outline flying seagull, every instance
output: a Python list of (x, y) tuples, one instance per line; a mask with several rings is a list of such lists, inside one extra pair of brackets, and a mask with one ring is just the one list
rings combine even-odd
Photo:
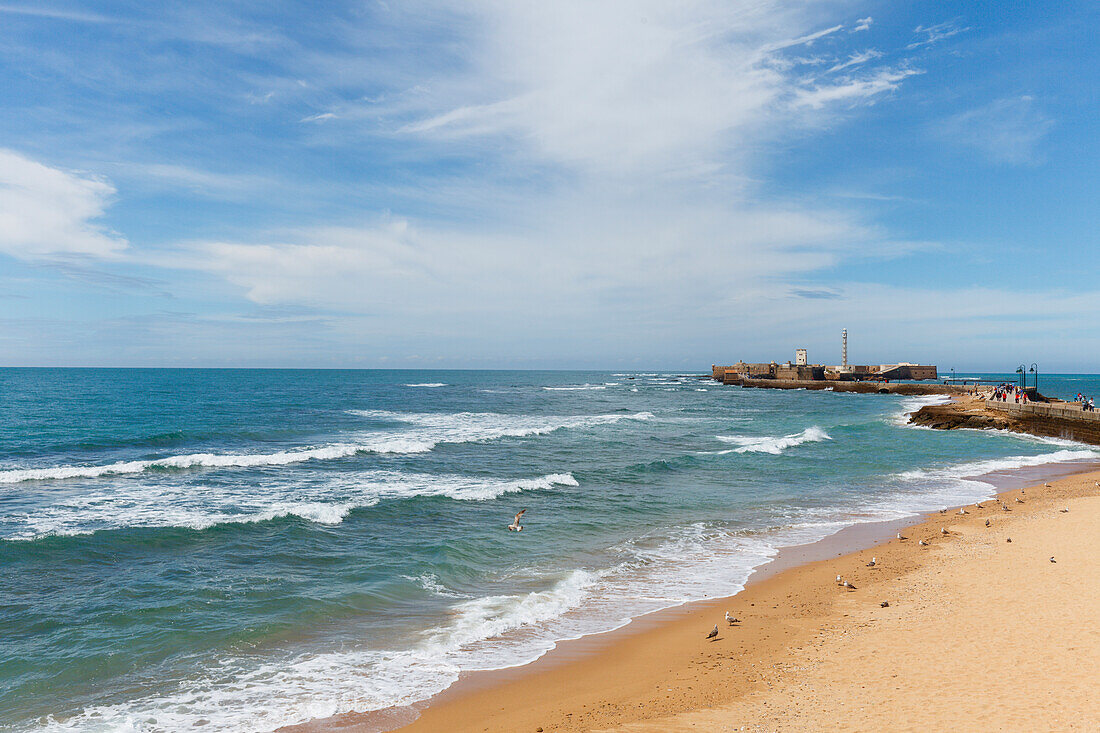
[(717, 638), (719, 633), (717, 623), (713, 628), (706, 637), (707, 640), (713, 640)]
[(522, 515), (528, 510), (524, 509), (517, 513), (514, 518), (513, 523), (508, 526), (508, 530), (517, 532), (522, 531), (523, 527), (520, 523)]

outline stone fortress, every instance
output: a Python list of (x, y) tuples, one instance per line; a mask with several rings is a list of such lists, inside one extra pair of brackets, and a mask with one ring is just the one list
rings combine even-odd
[(825, 381), (871, 381), (886, 382), (892, 380), (938, 380), (937, 366), (907, 362), (872, 365), (852, 365), (848, 363), (847, 329), (842, 332), (842, 356), (841, 365), (809, 364), (807, 350), (803, 348), (796, 349), (794, 362), (749, 363), (742, 361), (726, 366), (712, 365), (712, 378), (728, 384), (739, 384), (746, 380), (774, 380), (784, 382)]

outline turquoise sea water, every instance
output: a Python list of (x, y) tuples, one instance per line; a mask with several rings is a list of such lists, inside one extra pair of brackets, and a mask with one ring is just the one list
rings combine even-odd
[[(1098, 457), (1091, 447), (977, 430), (946, 433), (904, 426), (904, 414), (935, 398), (742, 389), (667, 373), (4, 369), (0, 378), (0, 728), (18, 730), (260, 730), (352, 710), (368, 710), (421, 700), (451, 684), (462, 670), (499, 668), (535, 659), (559, 640), (615, 627), (646, 611), (739, 590), (750, 571), (783, 546), (817, 539), (851, 523), (899, 517), (991, 495), (991, 485), (966, 478), (992, 470)], [(1040, 390), (1053, 395), (1100, 394), (1095, 376), (1040, 376)], [(520, 508), (528, 509), (522, 534), (505, 527)]]

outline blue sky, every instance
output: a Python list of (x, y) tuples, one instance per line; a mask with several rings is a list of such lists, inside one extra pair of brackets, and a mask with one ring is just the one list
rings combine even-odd
[(0, 2), (0, 365), (604, 368), (654, 367), (701, 370), (716, 361), (789, 358), (795, 346), (807, 346), (814, 361), (839, 360), (839, 331), (849, 328), (853, 362), (923, 361), (961, 370), (1008, 370), (1036, 360), (1048, 371), (1099, 371), (1100, 245), (1095, 218), (1100, 162), (1100, 8), (1091, 3), (845, 2), (768, 0), (669, 2), (204, 2)]

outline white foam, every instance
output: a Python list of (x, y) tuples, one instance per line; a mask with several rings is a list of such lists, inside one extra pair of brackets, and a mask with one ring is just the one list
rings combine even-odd
[(733, 452), (739, 453), (754, 452), (762, 452), (777, 455), (781, 454), (785, 449), (809, 442), (815, 442), (831, 440), (830, 436), (823, 430), (815, 425), (799, 433), (780, 437), (762, 436), (716, 436), (718, 440), (740, 446), (724, 453)]
[(14, 513), (0, 517), (0, 540), (32, 540), (51, 535), (75, 535), (126, 528), (177, 527), (201, 530), (220, 524), (260, 522), (293, 515), (317, 524), (340, 524), (353, 508), (373, 506), (381, 501), (434, 495), (460, 501), (488, 501), (507, 494), (580, 485), (569, 472), (522, 479), (487, 479), (457, 475), (440, 475), (378, 471), (368, 471), (335, 477), (312, 485), (290, 480), (269, 480), (260, 495), (249, 485), (217, 486), (122, 484), (103, 491), (70, 497), (59, 496), (35, 508), (34, 512)]
[(904, 398), (901, 402), (899, 411), (890, 416), (890, 421), (897, 425), (907, 427), (925, 427), (909, 425), (909, 416), (926, 406), (945, 404), (951, 401), (952, 398), (948, 395), (924, 395)]
[(922, 481), (930, 479), (949, 479), (981, 476), (989, 473), (1050, 464), (1100, 458), (1100, 451), (1092, 449), (1065, 449), (1050, 453), (1028, 456), (1015, 456), (962, 463), (946, 467), (927, 469), (916, 469), (899, 473), (898, 477), (911, 481)]
[(496, 413), (402, 413), (378, 410), (352, 410), (351, 414), (406, 423), (412, 426), (398, 432), (363, 433), (353, 436), (355, 441), (267, 453), (241, 454), (197, 453), (145, 460), (126, 461), (102, 465), (12, 469), (0, 471), (0, 484), (133, 474), (159, 469), (216, 468), (236, 468), (278, 466), (314, 460), (330, 460), (350, 457), (360, 453), (409, 454), (428, 452), (441, 443), (481, 442), (506, 437), (523, 437), (563, 430), (614, 424), (624, 420), (647, 420), (653, 417), (651, 413), (563, 416), (508, 415)]
[(606, 389), (606, 385), (594, 385), (586, 383), (582, 385), (566, 386), (554, 387), (556, 386), (544, 386), (543, 389), (550, 391), (579, 391), (602, 390)]
[(447, 383), (413, 383), (411, 384), (405, 384), (404, 386), (412, 388), (438, 388), (447, 386)]

